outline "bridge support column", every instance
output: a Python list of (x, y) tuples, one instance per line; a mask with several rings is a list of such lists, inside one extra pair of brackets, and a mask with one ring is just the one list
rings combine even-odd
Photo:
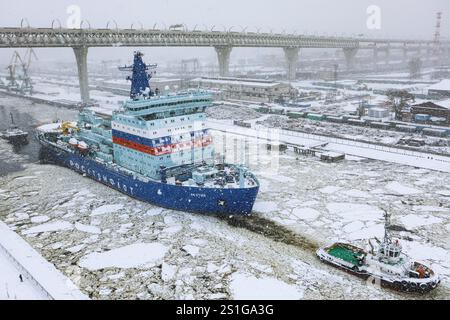
[(284, 52), (287, 62), (287, 79), (290, 80), (295, 80), (296, 78), (296, 73), (299, 56), (299, 52), (300, 48), (292, 47), (288, 48), (283, 48)]
[(374, 66), (377, 66), (378, 62), (378, 50), (379, 49), (375, 48), (373, 50), (373, 62)]
[(433, 57), (433, 52), (432, 48), (428, 47), (426, 49), (426, 59), (427, 61), (431, 61)]
[(216, 46), (215, 49), (218, 57), (219, 67), (219, 73), (221, 77), (225, 77), (229, 75), (229, 70), (230, 56), (232, 49), (232, 47), (228, 46)]
[(82, 103), (86, 103), (90, 101), (89, 93), (88, 74), (87, 65), (87, 59), (88, 47), (81, 46), (83, 47), (73, 47), (76, 59), (78, 72), (79, 84)]
[(385, 52), (385, 64), (388, 65), (389, 65), (390, 59), (390, 49), (386, 49)]
[(358, 49), (356, 48), (344, 48), (343, 50), (346, 62), (347, 71), (353, 70), (354, 68), (354, 63), (355, 57), (358, 51)]
[(406, 63), (408, 62), (408, 50), (405, 48), (403, 48), (403, 62)]

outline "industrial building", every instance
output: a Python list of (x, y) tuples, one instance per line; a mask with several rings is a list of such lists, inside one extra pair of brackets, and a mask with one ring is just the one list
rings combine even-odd
[(286, 83), (267, 80), (234, 78), (230, 77), (203, 77), (190, 80), (191, 87), (195, 87), (214, 90), (216, 91), (219, 99), (233, 99), (248, 100), (258, 102), (272, 102), (281, 98), (282, 99), (287, 100), (296, 96), (297, 92), (290, 84)]
[(428, 94), (430, 97), (441, 98), (450, 97), (450, 79), (445, 79), (441, 81), (440, 82), (433, 85), (428, 88)]
[(388, 120), (390, 117), (390, 112), (388, 109), (379, 107), (373, 107), (368, 109), (368, 114), (367, 112), (368, 117), (372, 118), (381, 119), (387, 118)]
[(439, 105), (435, 103), (431, 102), (427, 102), (418, 104), (411, 106), (409, 112), (411, 116), (412, 121), (428, 123), (445, 124), (450, 124), (450, 108), (446, 106)]
[[(183, 84), (181, 79), (163, 78), (152, 78), (151, 81), (153, 87), (158, 88), (160, 92), (170, 91), (176, 91), (182, 88), (182, 84)], [(115, 93), (120, 94), (127, 94), (128, 96), (129, 90), (129, 82), (122, 80), (116, 81), (118, 80), (107, 80), (105, 81), (101, 81), (96, 84), (101, 88), (107, 89)]]

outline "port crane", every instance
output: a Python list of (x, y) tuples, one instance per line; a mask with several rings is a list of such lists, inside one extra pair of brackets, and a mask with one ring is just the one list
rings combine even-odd
[(32, 94), (33, 86), (31, 78), (29, 74), (29, 69), (33, 58), (37, 61), (37, 56), (32, 48), (29, 48), (26, 52), (23, 59), (17, 51), (14, 51), (13, 55), (9, 64), (7, 68), (8, 70), (8, 75), (6, 78), (6, 89), (9, 91), (13, 91), (22, 94)]

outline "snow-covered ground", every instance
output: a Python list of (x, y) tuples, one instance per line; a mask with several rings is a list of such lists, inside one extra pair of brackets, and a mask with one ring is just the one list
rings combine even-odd
[(209, 121), (211, 128), (232, 134), (254, 137), (270, 138), (271, 131), (277, 134), (270, 139), (277, 139), (279, 143), (291, 144), (299, 146), (305, 146), (324, 145), (321, 149), (332, 151), (341, 152), (349, 155), (407, 165), (446, 172), (450, 172), (450, 157), (430, 154), (424, 152), (404, 150), (398, 148), (381, 146), (370, 144), (363, 142), (356, 142), (346, 139), (331, 137), (326, 137), (318, 135), (288, 130), (271, 130), (264, 126), (255, 126), (251, 128), (246, 128), (235, 126), (230, 121), (218, 121), (210, 119)]
[(1, 249), (0, 251), (0, 299), (3, 300), (17, 299), (24, 300), (36, 300), (47, 299), (47, 297), (32, 283), (22, 274), (23, 283), (19, 277), (22, 273), (22, 272)]

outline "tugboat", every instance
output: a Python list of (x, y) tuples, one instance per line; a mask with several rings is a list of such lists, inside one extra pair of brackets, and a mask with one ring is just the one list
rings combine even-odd
[(15, 125), (12, 113), (10, 113), (11, 121), (11, 126), (7, 129), (1, 132), (0, 133), (0, 137), (6, 140), (10, 143), (14, 145), (23, 145), (28, 144), (28, 132), (26, 132), (22, 130)]
[(131, 71), (132, 75), (127, 78), (131, 83), (130, 99), (118, 110), (95, 108), (86, 108), (79, 113), (77, 122), (52, 123), (38, 127), (36, 136), (41, 145), (41, 155), (51, 162), (67, 167), (79, 173), (135, 198), (160, 206), (181, 211), (211, 214), (250, 214), (259, 189), (259, 183), (254, 174), (242, 165), (224, 163), (216, 159), (211, 134), (206, 125), (206, 108), (212, 104), (212, 94), (197, 90), (163, 95), (159, 95), (159, 91), (150, 89), (149, 81), (154, 64), (144, 64), (141, 52), (135, 52), (133, 65), (118, 68), (124, 71)]
[(375, 253), (375, 247), (369, 240), (369, 244), (372, 248), (371, 252), (366, 252), (365, 250), (347, 243), (338, 242), (326, 247), (318, 249), (316, 253), (318, 257), (321, 261), (336, 267), (354, 275), (367, 279), (370, 277), (376, 281), (380, 282), (381, 286), (393, 288), (398, 291), (425, 293), (434, 289), (439, 285), (440, 281), (439, 277), (434, 271), (424, 264), (411, 260), (406, 254), (402, 253), (402, 247), (398, 239), (393, 240), (389, 232), (390, 222), (390, 215), (386, 211), (385, 216), (385, 232), (383, 241), (378, 243), (378, 248)]

